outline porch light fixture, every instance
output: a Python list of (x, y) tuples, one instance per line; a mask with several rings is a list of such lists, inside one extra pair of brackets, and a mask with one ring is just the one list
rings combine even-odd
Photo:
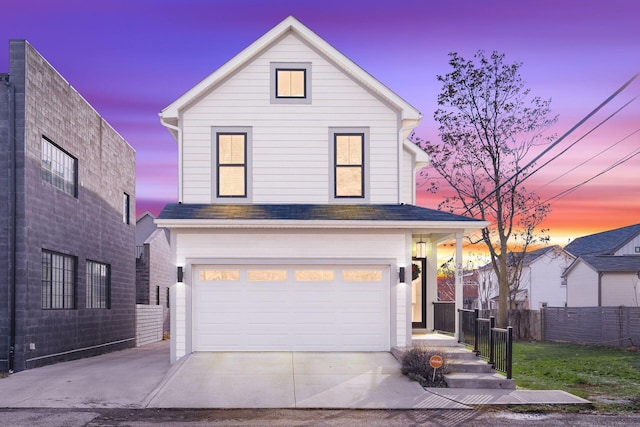
[(400, 283), (405, 283), (405, 267), (399, 267), (399, 279)]
[(183, 268), (182, 266), (178, 266), (177, 269), (177, 281), (178, 283), (182, 283), (183, 281)]
[(423, 241), (422, 234), (420, 235), (420, 239), (421, 240), (416, 243), (416, 258), (426, 258), (426, 242)]

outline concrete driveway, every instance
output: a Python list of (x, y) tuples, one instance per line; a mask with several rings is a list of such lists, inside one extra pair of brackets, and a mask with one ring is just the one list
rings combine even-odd
[(267, 352), (263, 353), (193, 353), (176, 366), (148, 401), (147, 407), (198, 408), (362, 408), (399, 409), (422, 408), (460, 409), (469, 407), (427, 391), (401, 374), (399, 362), (389, 353), (379, 352), (342, 352), (338, 353), (322, 352)]
[(169, 345), (166, 341), (94, 357), (67, 362), (20, 372), (0, 380), (0, 407), (7, 408), (283, 408), (419, 408), (460, 409), (469, 407), (428, 391), (401, 374), (400, 365), (390, 353), (302, 353), (280, 352), (250, 353), (194, 353), (173, 365), (169, 365)]

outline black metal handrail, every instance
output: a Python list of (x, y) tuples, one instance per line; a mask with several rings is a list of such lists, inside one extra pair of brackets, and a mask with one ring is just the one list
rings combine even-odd
[(458, 341), (473, 347), (473, 351), (480, 357), (486, 360), (496, 370), (504, 373), (508, 379), (512, 379), (512, 344), (513, 338), (512, 327), (510, 326), (505, 329), (495, 327), (495, 318), (492, 316), (488, 318), (480, 318), (478, 309), (472, 310), (458, 309), (460, 327)]

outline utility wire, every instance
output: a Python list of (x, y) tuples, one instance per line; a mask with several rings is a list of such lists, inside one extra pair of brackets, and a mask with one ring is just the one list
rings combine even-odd
[(614, 112), (603, 120), (593, 127), (587, 132), (555, 156), (539, 166), (523, 179), (521, 182), (533, 175), (544, 167), (575, 146), (579, 142), (581, 141), (604, 124), (633, 102), (639, 96), (636, 96), (629, 101)]
[[(535, 164), (538, 160), (561, 142), (594, 115), (610, 102), (633, 82), (640, 74), (640, 72), (637, 73), (599, 105), (548, 147), (539, 154), (530, 162), (507, 179), (480, 200), (476, 202), (466, 209), (464, 213), (469, 213), (474, 208), (481, 204), (491, 196), (496, 193), (509, 182), (518, 177), (521, 173)], [(527, 179), (528, 176), (524, 176), (521, 182)]]
[[(536, 192), (541, 189), (546, 187), (561, 178), (567, 175), (582, 166), (594, 159), (598, 157), (614, 147), (628, 139), (637, 133), (640, 132), (640, 128), (634, 131), (630, 134), (619, 140), (613, 144), (602, 150), (588, 159), (584, 161), (560, 175), (553, 179), (547, 183), (539, 187), (535, 190)], [(549, 200), (553, 199), (555, 196), (549, 199)]]
[(640, 154), (640, 148), (634, 151), (636, 152), (632, 152), (608, 167), (599, 173), (584, 181), (568, 189), (563, 191), (539, 204), (542, 205), (550, 202), (550, 201), (559, 199), (565, 196), (581, 187), (591, 181), (601, 176), (615, 168), (630, 160), (634, 157)]

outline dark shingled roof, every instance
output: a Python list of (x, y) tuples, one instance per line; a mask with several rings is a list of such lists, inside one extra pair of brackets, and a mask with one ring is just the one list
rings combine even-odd
[(206, 220), (210, 219), (233, 220), (319, 220), (342, 221), (430, 221), (445, 222), (452, 221), (463, 222), (480, 221), (473, 218), (406, 204), (341, 205), (329, 204), (186, 204), (172, 203), (166, 205), (157, 219), (199, 219)]
[(593, 254), (604, 255), (611, 255), (619, 248), (630, 240), (635, 236), (640, 233), (640, 224), (634, 225), (577, 238), (577, 239), (565, 246), (565, 250), (575, 256), (580, 256)]
[(599, 272), (640, 272), (640, 256), (631, 255), (627, 256), (611, 256), (591, 255), (587, 255), (580, 258)]

